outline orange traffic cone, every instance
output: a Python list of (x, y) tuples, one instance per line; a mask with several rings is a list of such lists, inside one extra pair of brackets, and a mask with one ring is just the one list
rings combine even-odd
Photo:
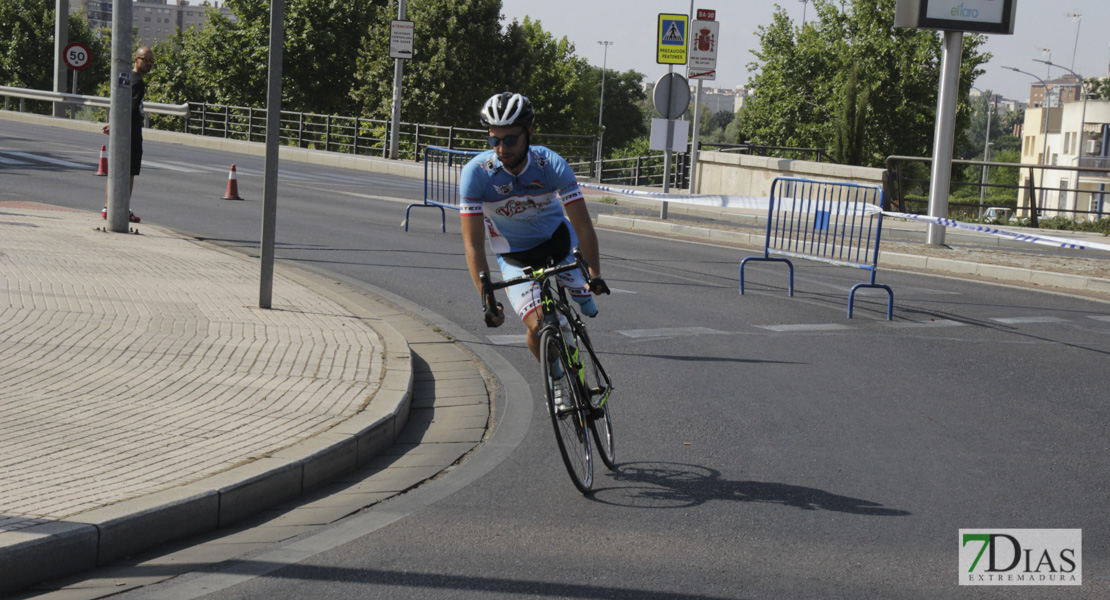
[(238, 195), (236, 166), (233, 164), (230, 169), (229, 177), (226, 191), (222, 199), (233, 200), (244, 200)]
[(100, 151), (98, 169), (96, 176), (108, 176), (108, 163), (106, 155), (106, 146), (102, 144)]

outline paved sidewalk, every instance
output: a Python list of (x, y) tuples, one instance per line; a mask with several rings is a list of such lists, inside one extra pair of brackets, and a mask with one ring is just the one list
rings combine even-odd
[[(488, 391), (475, 363), (453, 343), (395, 308), (343, 283), (280, 268), (275, 273), (272, 310), (258, 309), (259, 269), (257, 261), (145, 224), (132, 225), (134, 234), (104, 233), (99, 215), (33, 203), (0, 202), (0, 533), (0, 596), (34, 583), (102, 565), (152, 546), (226, 526), (367, 464), (393, 444), (445, 443), (433, 464), (393, 472), (379, 489), (363, 486), (372, 503), (415, 485), (458, 459), (482, 440), (489, 414)], [(467, 398), (451, 397), (450, 406), (465, 406), (465, 418), (453, 419), (436, 399), (436, 381), (446, 379)], [(384, 470), (400, 460), (395, 457), (374, 462)], [(426, 348), (418, 358), (409, 347), (414, 342)]]

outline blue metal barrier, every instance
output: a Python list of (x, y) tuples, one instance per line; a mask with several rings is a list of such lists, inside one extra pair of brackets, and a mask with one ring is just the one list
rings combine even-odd
[(893, 292), (889, 286), (875, 283), (876, 271), (883, 215), (886, 200), (882, 187), (792, 178), (777, 178), (772, 182), (764, 256), (744, 258), (739, 268), (739, 292), (744, 293), (744, 269), (748, 261), (784, 261), (789, 267), (789, 295), (793, 297), (793, 265), (788, 258), (775, 258), (770, 255), (808, 259), (839, 265), (859, 267), (870, 272), (870, 282), (854, 285), (849, 293), (848, 318), (852, 318), (855, 292), (860, 288), (880, 288), (888, 293), (887, 319), (891, 321), (893, 310)]
[(480, 152), (469, 150), (455, 150), (433, 146), (427, 146), (424, 152), (424, 202), (419, 204), (410, 204), (406, 209), (404, 223), (404, 231), (408, 232), (408, 227), (410, 210), (415, 207), (429, 207), (438, 208), (441, 212), (441, 231), (445, 233), (445, 208), (460, 210), (458, 188), (462, 167)]

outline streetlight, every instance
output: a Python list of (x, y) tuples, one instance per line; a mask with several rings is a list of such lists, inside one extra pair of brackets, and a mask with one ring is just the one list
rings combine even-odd
[[(988, 94), (987, 105), (987, 115), (986, 130), (984, 150), (984, 162), (989, 161), (990, 138), (991, 117), (996, 107), (992, 108), (991, 103), (993, 94)], [(984, 163), (981, 173), (981, 180), (979, 209), (980, 217), (982, 217), (985, 187), (987, 180), (988, 166)], [(986, 93), (973, 86), (972, 89), (980, 92), (980, 94)]]
[[(1042, 103), (1042, 114), (1043, 112), (1042, 127), (1044, 136), (1042, 146), (1042, 157), (1041, 164), (1044, 165), (1047, 161), (1047, 139), (1048, 133), (1047, 129), (1048, 119), (1048, 109), (1046, 103)], [(1048, 87), (1047, 83), (1039, 77), (1031, 73), (1012, 67), (1007, 67), (1003, 66), (1002, 68), (1007, 69), (1030, 76), (1039, 81), (1046, 90), (1046, 100)], [(1042, 167), (1041, 172), (1040, 204), (1043, 209), (1044, 203), (1044, 170)], [(1031, 221), (1036, 219), (1035, 209), (1031, 211)]]
[[(1079, 147), (1077, 157), (1077, 167), (1078, 165), (1078, 156), (1082, 156), (1083, 151), (1082, 147), (1085, 135), (1085, 117), (1087, 101), (1087, 93), (1085, 87), (1085, 81), (1081, 76), (1069, 68), (1054, 64), (1050, 61), (1045, 61), (1037, 59), (1033, 60), (1047, 64), (1049, 67), (1056, 66), (1069, 72), (1079, 80), (1081, 94), (1083, 96), (1082, 101), (1081, 120), (1079, 128), (1078, 141)], [(1076, 170), (1073, 189), (1075, 190), (1076, 205), (1078, 209), (1079, 172)]]
[(598, 125), (599, 129), (597, 155), (597, 171), (598, 183), (602, 182), (602, 170), (603, 166), (602, 159), (602, 146), (604, 131), (604, 127), (602, 123), (604, 98), (605, 83), (608, 46), (614, 43), (610, 41), (598, 41), (597, 43), (604, 47), (601, 89), (599, 107), (599, 120)]
[(799, 2), (803, 3), (803, 18), (802, 27), (804, 27), (805, 23), (806, 8), (807, 8), (809, 0), (798, 0)]

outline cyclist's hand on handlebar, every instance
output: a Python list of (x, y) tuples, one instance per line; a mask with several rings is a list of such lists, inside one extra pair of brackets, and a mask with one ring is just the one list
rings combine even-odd
[(609, 295), (611, 292), (605, 281), (599, 277), (592, 277), (588, 287), (591, 292), (596, 295), (604, 294)]
[(487, 305), (484, 315), (485, 322), (487, 327), (494, 328), (498, 327), (504, 323), (505, 318), (503, 310), (503, 305), (498, 301), (494, 307)]

